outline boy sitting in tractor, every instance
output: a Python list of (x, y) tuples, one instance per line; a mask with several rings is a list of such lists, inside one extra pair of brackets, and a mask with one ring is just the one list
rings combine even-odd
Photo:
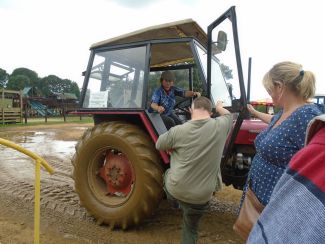
[(169, 129), (174, 126), (182, 123), (179, 117), (174, 113), (173, 108), (175, 104), (175, 96), (186, 97), (199, 97), (202, 95), (198, 92), (190, 91), (185, 91), (184, 89), (174, 86), (175, 79), (174, 74), (170, 71), (164, 71), (161, 75), (160, 80), (161, 86), (155, 90), (152, 96), (151, 103), (149, 110), (149, 112), (157, 112), (160, 114), (163, 121), (167, 129)]

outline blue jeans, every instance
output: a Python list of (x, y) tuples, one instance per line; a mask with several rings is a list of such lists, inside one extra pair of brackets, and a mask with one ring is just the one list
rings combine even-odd
[(208, 206), (208, 202), (204, 204), (194, 204), (188, 203), (178, 200), (171, 195), (167, 190), (165, 186), (164, 185), (164, 189), (165, 191), (167, 196), (167, 200), (172, 203), (173, 206), (177, 206), (177, 204), (179, 205), (182, 210), (183, 214), (183, 219), (181, 237), (180, 244), (193, 244), (197, 243), (198, 235), (198, 230), (199, 222), (204, 213), (207, 211)]

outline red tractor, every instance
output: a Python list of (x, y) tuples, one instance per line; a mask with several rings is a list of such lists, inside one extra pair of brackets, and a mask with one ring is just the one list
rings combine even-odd
[[(231, 153), (227, 155), (223, 158), (223, 163), (221, 163), (223, 180), (226, 185), (232, 184), (236, 189), (242, 189), (246, 181), (247, 177), (251, 164), (252, 160), (256, 153), (254, 143), (256, 136), (263, 130), (267, 127), (267, 124), (260, 120), (256, 118), (250, 117), (249, 116), (245, 119), (244, 119), (235, 139), (232, 146)], [(273, 114), (274, 109), (272, 102), (254, 101), (250, 102), (256, 109), (262, 112)]]
[[(247, 119), (244, 119), (241, 126), (236, 138), (233, 143), (232, 149), (229, 151), (233, 153), (226, 154), (223, 159), (222, 168), (222, 172), (223, 180), (226, 185), (232, 184), (236, 189), (242, 189), (243, 185), (245, 184), (252, 160), (256, 152), (254, 145), (254, 141), (257, 135), (263, 130), (267, 127), (267, 124), (260, 120), (256, 118), (252, 117), (247, 117)], [(265, 99), (263, 100), (255, 101), (251, 101), (250, 104), (254, 106), (256, 110), (266, 113), (270, 114), (274, 114), (278, 112), (279, 108), (275, 107), (272, 100)], [(315, 103), (322, 112), (325, 113), (325, 95), (319, 94), (314, 96), (311, 102)], [(249, 82), (247, 88), (249, 95)], [(248, 94), (247, 101), (250, 99)]]
[[(81, 95), (80, 107), (74, 114), (88, 114), (93, 116), (95, 126), (84, 133), (76, 148), (76, 152), (73, 159), (75, 187), (82, 205), (96, 218), (98, 223), (105, 223), (111, 226), (125, 228), (138, 224), (153, 213), (163, 196), (163, 174), (165, 169), (169, 167), (169, 157), (167, 152), (155, 150), (155, 143), (159, 135), (165, 132), (166, 128), (159, 114), (148, 112), (153, 89), (159, 87), (159, 76), (163, 70), (172, 70), (176, 77), (176, 85), (188, 90), (194, 89), (212, 100), (223, 99), (226, 108), (234, 113), (234, 122), (233, 131), (224, 149), (223, 172), (225, 182), (239, 188), (244, 180), (238, 181), (233, 176), (237, 174), (238, 167), (233, 161), (240, 151), (235, 151), (233, 146), (243, 120), (247, 114), (245, 89), (241, 62), (236, 19), (235, 7), (232, 7), (208, 27), (207, 33), (194, 21), (190, 19), (154, 26), (93, 44), (90, 49), (90, 55)], [(191, 98), (177, 100), (174, 110), (184, 122), (191, 118), (188, 109), (191, 105)]]

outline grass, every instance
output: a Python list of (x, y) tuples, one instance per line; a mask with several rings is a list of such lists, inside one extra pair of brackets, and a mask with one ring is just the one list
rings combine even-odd
[(36, 118), (27, 118), (27, 123), (25, 123), (25, 121), (24, 117), (22, 123), (16, 123), (4, 124), (0, 124), (0, 128), (12, 127), (19, 126), (24, 126), (41, 125), (50, 124), (77, 123), (83, 124), (84, 123), (93, 123), (93, 118), (88, 116), (87, 117), (71, 116), (67, 116), (65, 122), (63, 117), (48, 117), (46, 123), (44, 117)]

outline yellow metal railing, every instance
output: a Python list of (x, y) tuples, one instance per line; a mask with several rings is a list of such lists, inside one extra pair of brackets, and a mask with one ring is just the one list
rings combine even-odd
[(0, 138), (0, 144), (1, 144), (14, 149), (30, 157), (36, 161), (35, 172), (35, 198), (34, 203), (35, 201), (34, 208), (34, 244), (39, 244), (39, 237), (40, 231), (39, 233), (40, 225), (40, 170), (41, 164), (50, 174), (54, 174), (54, 169), (42, 158), (36, 154), (10, 141)]

